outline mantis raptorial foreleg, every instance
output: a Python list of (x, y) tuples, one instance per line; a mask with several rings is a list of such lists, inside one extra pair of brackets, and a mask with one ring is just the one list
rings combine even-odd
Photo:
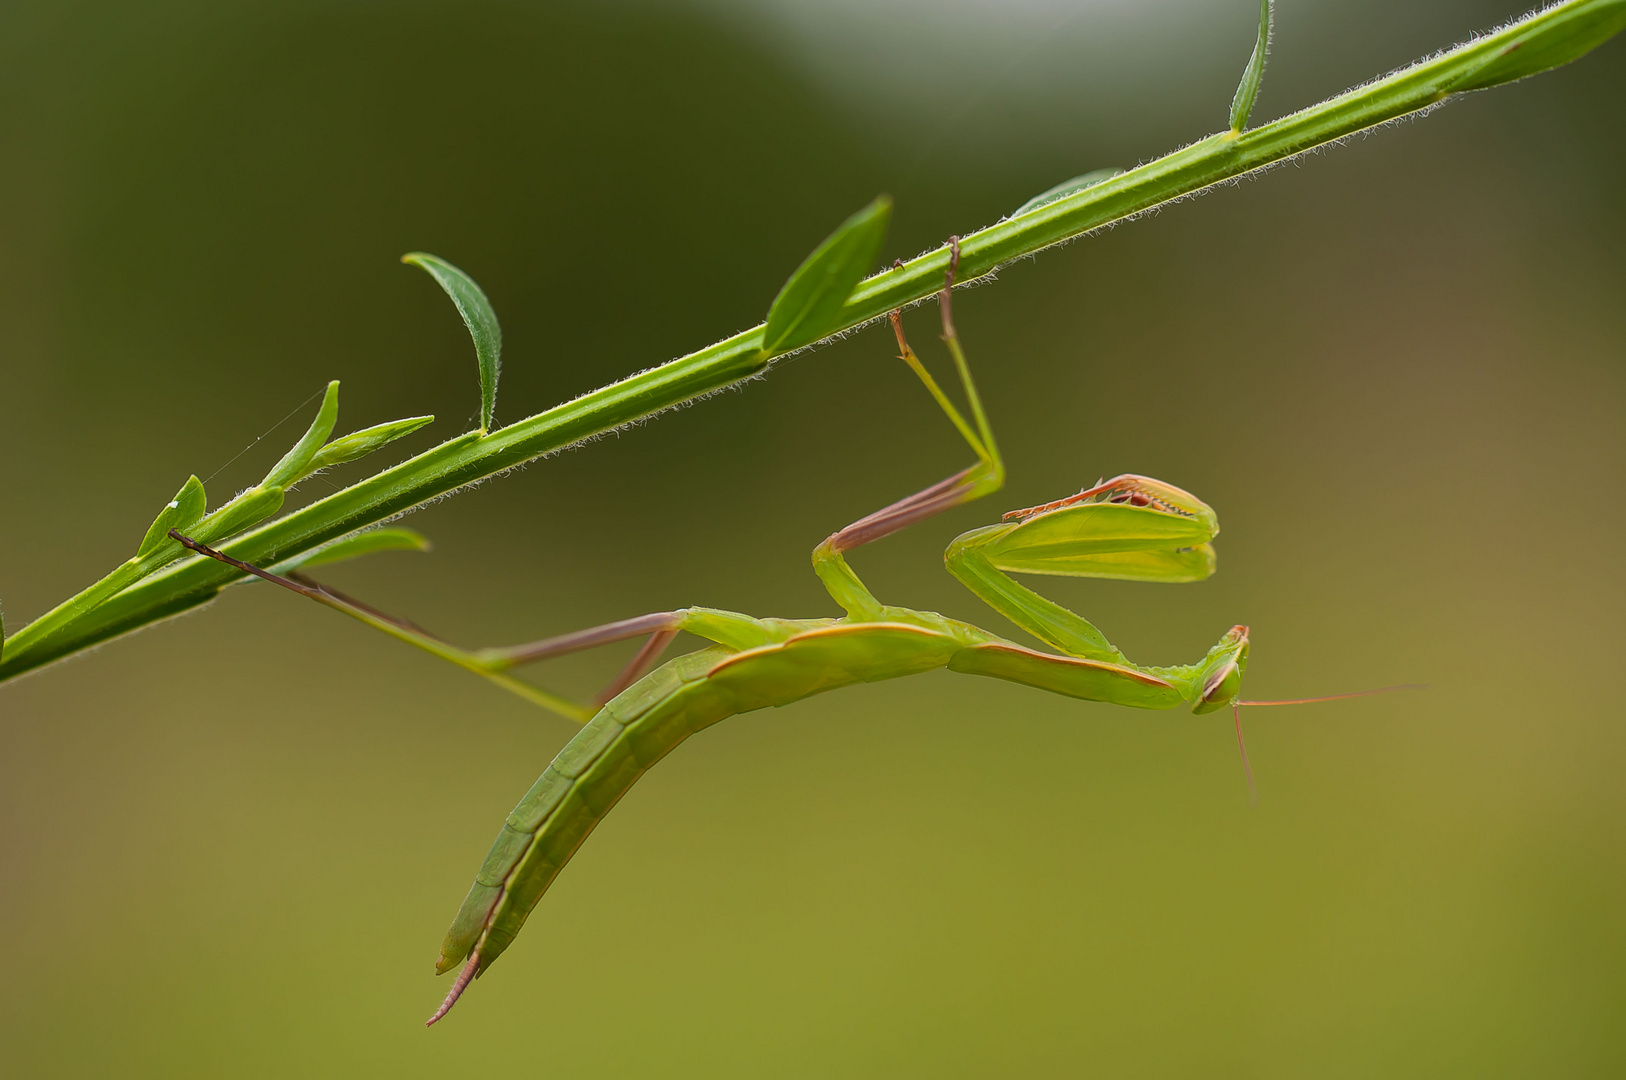
[(1124, 475), (1088, 488), (1064, 500), (1006, 514), (1002, 522), (958, 536), (945, 553), (946, 568), (970, 590), (1023, 629), (1068, 655), (1122, 664), (1126, 658), (1090, 622), (1011, 579), (1005, 571), (1047, 575), (1101, 577), (1163, 582), (1200, 581), (1214, 572), (1214, 553), (1211, 543), (1219, 528), (1213, 511), (1189, 492), (1150, 478)]

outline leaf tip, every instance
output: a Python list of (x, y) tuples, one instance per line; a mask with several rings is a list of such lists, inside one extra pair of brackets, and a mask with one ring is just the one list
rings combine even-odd
[(1230, 113), (1230, 129), (1233, 135), (1240, 135), (1245, 128), (1258, 94), (1266, 65), (1273, 27), (1273, 0), (1261, 0), (1258, 30), (1255, 47), (1248, 61), (1234, 96)]
[(1014, 218), (1102, 183), (1121, 174), (1124, 170), (1114, 167), (1109, 167), (1090, 171), (1062, 182), (1031, 198), (1010, 215)]
[(498, 380), (500, 375), (502, 336), (499, 322), (486, 294), (470, 275), (444, 259), (426, 252), (410, 252), (401, 257), (403, 263), (420, 267), (431, 275), (454, 304), (463, 320), (475, 347), (481, 390), (480, 430), (483, 435), (492, 429)]
[(390, 551), (429, 552), (433, 546), (426, 537), (414, 530), (398, 527), (385, 527), (354, 533), (344, 538), (278, 564), (276, 568), (279, 573), (294, 569), (308, 569), (332, 564), (379, 552)]
[(1524, 78), (1573, 62), (1626, 29), (1626, 0), (1594, 0), (1576, 3), (1555, 4), (1507, 28), (1514, 36), (1456, 82), (1444, 88), (1442, 95), (1483, 89)]
[(892, 205), (892, 197), (883, 193), (852, 215), (811, 252), (783, 286), (770, 307), (763, 332), (762, 355), (769, 358), (810, 344), (839, 331), (841, 309), (876, 261), (888, 227)]

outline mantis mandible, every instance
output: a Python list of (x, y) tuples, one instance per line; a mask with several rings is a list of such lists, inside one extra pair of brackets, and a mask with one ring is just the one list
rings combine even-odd
[[(847, 563), (846, 554), (945, 510), (994, 493), (1006, 472), (953, 323), (951, 297), (959, 246), (951, 240), (952, 255), (939, 298), (942, 333), (970, 411), (968, 421), (909, 347), (898, 311), (890, 316), (902, 356), (977, 457), (974, 465), (840, 529), (813, 550), (813, 566), (844, 618), (765, 619), (701, 606), (651, 614), (518, 646), (465, 651), (295, 572), (284, 576), (234, 559), (172, 531), (172, 536), (191, 549), (307, 596), (478, 674), (586, 726), (569, 741), (509, 815), (443, 942), (436, 973), (462, 968), (430, 1025), (444, 1017), (470, 983), (508, 947), (550, 884), (597, 824), (644, 772), (691, 735), (734, 714), (792, 703), (826, 690), (940, 669), (999, 678), (1070, 697), (1152, 710), (1188, 706), (1197, 715), (1245, 703), (1237, 700), (1249, 653), (1248, 627), (1232, 626), (1200, 660), (1186, 666), (1156, 667), (1133, 664), (1090, 622), (1013, 580), (1011, 573), (1173, 582), (1201, 581), (1215, 570), (1216, 513), (1202, 501), (1179, 487), (1141, 476), (1123, 474), (1058, 501), (1008, 513), (1001, 522), (959, 535), (944, 553), (947, 569), (990, 607), (1058, 652), (1041, 652), (937, 613), (882, 604)], [(508, 675), (518, 665), (638, 637), (647, 641), (591, 707), (584, 707)], [(713, 643), (655, 667), (673, 638), (685, 631)]]

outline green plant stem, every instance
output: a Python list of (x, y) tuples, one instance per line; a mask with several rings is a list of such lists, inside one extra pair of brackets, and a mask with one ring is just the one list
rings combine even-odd
[[(1542, 56), (1555, 49), (1566, 62), (1565, 41), (1584, 37), (1589, 49), (1626, 23), (1626, 0), (1571, 0), (1425, 61), (1243, 134), (1225, 131), (1100, 183), (961, 238), (959, 271), (962, 282), (986, 275), (1001, 265), (1388, 121), (1434, 106), (1453, 95), (1453, 87), (1472, 89), (1509, 63), (1508, 56)], [(760, 325), (684, 357), (643, 372), (489, 434), (468, 433), (221, 546), (238, 559), (263, 566), (288, 558), (525, 462), (756, 375), (769, 365), (760, 352), (763, 329)], [(19, 632), (0, 653), (0, 681), (207, 602), (242, 572), (196, 555), (163, 568), (93, 607), (84, 593)], [(862, 281), (844, 306), (830, 337), (935, 294), (950, 255), (947, 245)]]

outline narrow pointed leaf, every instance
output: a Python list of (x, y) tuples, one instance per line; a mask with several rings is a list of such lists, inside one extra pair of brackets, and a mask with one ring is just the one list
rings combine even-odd
[(1102, 168), (1069, 179), (1028, 200), (1010, 216), (1016, 217), (1040, 207), (1067, 197), (1077, 192), (1096, 185), (1122, 173), (1123, 169), (1113, 168)]
[(299, 568), (308, 568), (335, 563), (382, 551), (405, 550), (424, 552), (431, 548), (430, 541), (420, 533), (407, 528), (387, 527), (357, 533), (303, 555), (279, 564), (273, 569), (282, 572)]
[(204, 485), (194, 474), (159, 514), (147, 532), (137, 552), (137, 558), (143, 558), (155, 551), (166, 542), (173, 543), (168, 537), (169, 530), (175, 528), (184, 532), (203, 518), (206, 508), (206, 498)]
[(770, 356), (793, 350), (826, 337), (838, 329), (843, 305), (874, 264), (880, 252), (889, 221), (892, 203), (889, 196), (881, 195), (847, 220), (813, 251), (786, 283), (769, 309), (762, 341), (762, 353)]
[(502, 339), (500, 326), (488, 298), (469, 275), (443, 259), (428, 253), (416, 252), (402, 256), (402, 262), (420, 267), (432, 275), (451, 299), (461, 315), (470, 334), (476, 351), (481, 389), (480, 429), (483, 434), (493, 429), (494, 413), (500, 367)]
[(320, 449), (310, 462), (306, 475), (363, 457), (391, 442), (433, 421), (433, 415), (408, 418), (377, 425), (336, 439)]
[(1230, 127), (1233, 132), (1240, 134), (1245, 128), (1255, 102), (1265, 69), (1273, 21), (1272, 0), (1261, 0), (1258, 35), (1255, 47), (1246, 66), (1232, 103), (1230, 115)]
[(1506, 44), (1483, 66), (1471, 72), (1449, 88), (1452, 93), (1486, 88), (1532, 75), (1566, 64), (1581, 57), (1626, 28), (1626, 0), (1596, 0), (1589, 4), (1582, 4), (1534, 27)]
[(311, 462), (330, 436), (337, 419), (339, 381), (329, 382), (317, 416), (305, 434), (272, 469), (261, 483), (261, 487), (287, 488), (309, 474)]
[(214, 545), (270, 517), (279, 510), (284, 499), (284, 488), (257, 486), (242, 493), (195, 525), (190, 538), (205, 544)]

